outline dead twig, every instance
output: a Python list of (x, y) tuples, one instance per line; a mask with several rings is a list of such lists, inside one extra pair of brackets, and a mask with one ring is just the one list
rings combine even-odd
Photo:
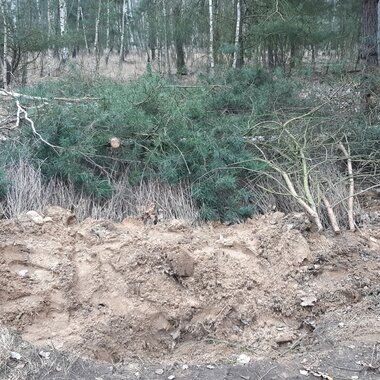
[(17, 111), (17, 116), (16, 127), (18, 127), (20, 123), (22, 113), (24, 115), (24, 119), (29, 122), (33, 132), (43, 143), (47, 145), (53, 149), (57, 152), (57, 149), (62, 149), (62, 147), (57, 146), (50, 143), (42, 137), (40, 133), (35, 129), (34, 121), (29, 117), (27, 112), (20, 104), (18, 100), (19, 99), (16, 99)]
[(261, 376), (258, 380), (262, 380), (272, 371), (278, 367), (276, 366), (274, 366), (267, 370), (267, 372)]

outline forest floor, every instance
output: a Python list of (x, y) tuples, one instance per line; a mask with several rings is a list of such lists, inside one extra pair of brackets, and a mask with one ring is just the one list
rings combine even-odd
[(325, 379), (380, 379), (380, 224), (372, 223), (355, 233), (346, 232), (339, 236), (309, 232), (300, 215), (271, 214), (254, 218), (243, 224), (228, 226), (216, 223), (199, 226), (190, 226), (178, 221), (148, 225), (137, 219), (127, 219), (122, 223), (89, 219), (78, 224), (70, 212), (57, 207), (50, 207), (43, 216), (31, 211), (15, 220), (0, 220), (0, 290), (1, 304), (0, 323), (0, 379), (261, 379), (301, 379), (307, 377)]

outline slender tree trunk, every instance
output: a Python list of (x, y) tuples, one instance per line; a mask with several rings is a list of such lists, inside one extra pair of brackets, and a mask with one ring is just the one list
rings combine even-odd
[[(55, 19), (53, 10), (52, 5), (52, 0), (47, 0), (47, 15), (46, 13), (47, 21), (47, 25), (49, 40), (53, 37), (55, 33), (54, 22)], [(54, 46), (50, 44), (49, 44), (46, 55), (47, 57), (47, 67), (48, 75), (51, 75), (51, 69), (54, 56)]]
[(88, 44), (87, 35), (86, 27), (85, 27), (83, 11), (82, 7), (79, 8), (80, 13), (80, 17), (82, 22), (82, 26), (84, 38), (85, 45), (86, 51), (89, 55), (90, 53), (90, 49)]
[(130, 20), (132, 19), (133, 15), (132, 11), (133, 7), (132, 2), (133, 1), (129, 0), (127, 2), (127, 26), (129, 42), (129, 49), (130, 51), (132, 47), (135, 47), (135, 40), (133, 30), (132, 31)]
[(234, 46), (235, 46), (233, 58), (233, 68), (237, 68), (239, 50), (240, 32), (241, 12), (241, 0), (236, 0), (236, 22), (235, 37), (235, 41)]
[(8, 42), (8, 29), (6, 11), (6, 5), (5, 0), (1, 0), (0, 7), (1, 5), (1, 10), (3, 18), (3, 47), (2, 68), (2, 76), (3, 88), (6, 89), (8, 88), (8, 80), (7, 75), (8, 77), (7, 64)]
[(147, 12), (148, 20), (148, 47), (150, 51), (150, 58), (153, 62), (156, 58), (157, 27), (156, 26), (156, 7), (155, 0), (151, 0), (150, 4), (151, 4), (148, 8)]
[[(67, 11), (66, 0), (59, 0), (59, 16), (60, 34), (62, 38), (66, 33), (67, 23)], [(60, 62), (61, 64), (65, 64), (68, 58), (68, 49), (67, 47), (63, 47), (60, 52)]]
[(98, 0), (98, 10), (95, 24), (95, 28), (94, 47), (94, 53), (96, 61), (96, 67), (95, 69), (97, 73), (99, 66), (100, 53), (99, 44), (99, 27), (100, 19), (102, 4), (102, 0)]
[(21, 78), (21, 82), (22, 86), (26, 86), (28, 78), (28, 52), (25, 52), (22, 58), (22, 67)]
[(107, 3), (107, 15), (106, 34), (106, 51), (105, 60), (107, 66), (108, 64), (110, 53), (110, 0), (108, 0)]
[(51, 37), (52, 37), (53, 34), (54, 16), (52, 9), (51, 0), (47, 0), (47, 18), (48, 32), (48, 36)]
[[(44, 65), (45, 51), (42, 51), (41, 50), (39, 59), (40, 63), (40, 77), (43, 77), (44, 75)], [(36, 4), (38, 16), (38, 25), (42, 26), (43, 25), (42, 18), (41, 4), (40, 0), (36, 0)]]
[(166, 66), (166, 70), (169, 75), (171, 71), (170, 58), (170, 48), (168, 32), (168, 25), (167, 8), (167, 4), (166, 0), (163, 0), (163, 8), (164, 24), (165, 44), (165, 50)]
[(125, 21), (127, 14), (127, 5), (126, 0), (123, 0), (122, 9), (121, 29), (120, 48), (120, 52), (119, 61), (121, 64), (124, 60), (125, 54), (125, 46), (124, 48), (125, 42)]
[(187, 70), (185, 62), (185, 56), (183, 36), (182, 25), (182, 0), (179, 0), (176, 5), (173, 9), (174, 25), (174, 38), (176, 53), (176, 62), (177, 74), (182, 75), (187, 75)]
[(273, 47), (272, 41), (269, 42), (268, 51), (268, 67), (271, 69), (273, 69), (275, 65), (275, 60), (274, 56)]
[(214, 74), (214, 69), (215, 65), (214, 58), (214, 9), (213, 0), (209, 0), (209, 54), (210, 70), (211, 74)]
[[(77, 0), (77, 4), (76, 21), (76, 28), (77, 38), (79, 38), (80, 28), (80, 22), (81, 16), (80, 12), (81, 6), (81, 0)], [(79, 53), (80, 48), (78, 44), (77, 46), (75, 46), (72, 53), (72, 57), (75, 58)]]
[(241, 4), (240, 15), (240, 20), (239, 39), (239, 46), (237, 62), (237, 67), (240, 68), (244, 65), (244, 57), (245, 53), (244, 49), (243, 30), (243, 18), (242, 14), (243, 14), (242, 6)]
[(367, 67), (372, 67), (378, 65), (377, 37), (378, 29), (378, 4), (379, 0), (363, 0), (362, 17), (362, 35), (361, 58), (364, 60)]

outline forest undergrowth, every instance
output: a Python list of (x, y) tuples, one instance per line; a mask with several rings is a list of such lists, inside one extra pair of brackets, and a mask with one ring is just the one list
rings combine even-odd
[(288, 212), (304, 211), (319, 230), (331, 227), (339, 234), (341, 228), (354, 228), (360, 208), (355, 196), (363, 191), (377, 186), (380, 140), (380, 130), (375, 93), (371, 94), (371, 105), (364, 101), (365, 85), (375, 88), (373, 77), (364, 80), (360, 75), (348, 76), (285, 75), (281, 70), (272, 72), (251, 66), (214, 75), (201, 75), (194, 81), (159, 76), (148, 68), (145, 74), (133, 81), (122, 83), (97, 76), (92, 77), (73, 70), (61, 78), (43, 82), (8, 93), (6, 105), (9, 122), (1, 130), (0, 186), (1, 212), (4, 217), (12, 217), (31, 209), (40, 210), (52, 203), (75, 209), (81, 219), (89, 216), (119, 220), (131, 215), (140, 215), (147, 206), (154, 203), (163, 218), (178, 218), (190, 221), (213, 220), (239, 222), (255, 214), (276, 210)]

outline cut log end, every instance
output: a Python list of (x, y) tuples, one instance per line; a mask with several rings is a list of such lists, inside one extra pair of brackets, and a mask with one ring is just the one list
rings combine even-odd
[(121, 140), (119, 138), (115, 137), (114, 137), (109, 140), (110, 147), (113, 149), (116, 149), (120, 148), (121, 144)]

